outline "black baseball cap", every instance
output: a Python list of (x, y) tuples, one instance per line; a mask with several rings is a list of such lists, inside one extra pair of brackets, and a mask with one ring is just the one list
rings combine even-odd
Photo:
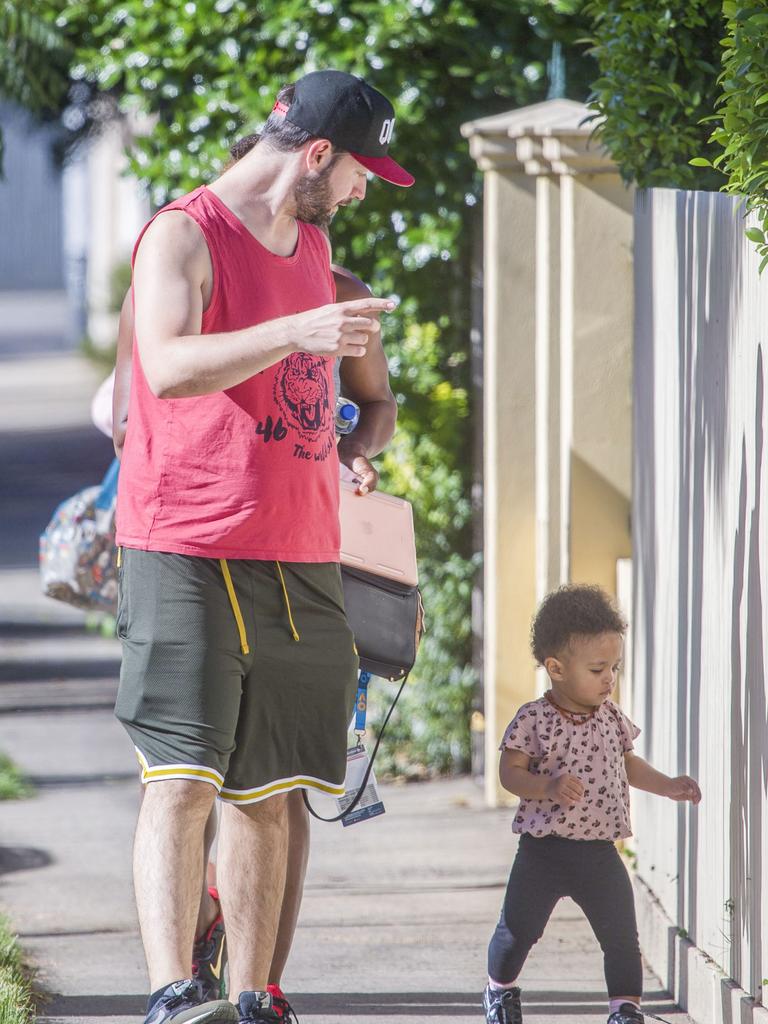
[(360, 163), (377, 176), (396, 185), (408, 187), (414, 183), (414, 177), (388, 155), (388, 147), (392, 137), (395, 120), (394, 108), (386, 97), (357, 76), (334, 70), (324, 70), (307, 74), (295, 83), (293, 98), (289, 106), (278, 101), (273, 111), (284, 115), (287, 121), (319, 138), (327, 139), (339, 149), (348, 152)]

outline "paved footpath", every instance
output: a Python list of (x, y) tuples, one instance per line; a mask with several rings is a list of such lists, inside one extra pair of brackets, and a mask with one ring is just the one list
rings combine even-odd
[[(35, 798), (3, 805), (0, 851), (0, 902), (11, 915), (38, 969), (38, 983), (51, 994), (40, 1021), (127, 1023), (140, 1020), (147, 986), (130, 887), (130, 848), (139, 792), (131, 746), (111, 714), (120, 654), (115, 642), (85, 636), (71, 623), (36, 625), (29, 622), (0, 629), (0, 744), (28, 773), (38, 786)], [(350, 828), (314, 823), (313, 853), (304, 909), (286, 983), (302, 1022), (321, 1024), (442, 1021), (457, 1024), (478, 1020), (478, 993), (483, 983), (485, 948), (499, 908), (516, 841), (509, 830), (510, 811), (486, 809), (472, 780), (460, 779), (384, 788), (387, 815)], [(601, 957), (589, 929), (574, 904), (563, 903), (525, 969), (526, 1015), (553, 1024), (572, 1019), (588, 1024), (605, 1021)], [(646, 983), (653, 1009), (678, 1023), (689, 1019), (676, 1012), (651, 976)]]
[[(139, 794), (132, 748), (112, 714), (120, 656), (117, 642), (83, 634), (81, 614), (39, 596), (34, 568), (34, 538), (58, 499), (99, 478), (109, 459), (108, 447), (87, 425), (87, 398), (93, 386), (84, 367), (14, 363), (14, 387), (23, 388), (36, 408), (27, 408), (21, 391), (14, 412), (0, 410), (0, 455), (6, 468), (4, 520), (0, 554), (0, 749), (13, 757), (37, 785), (34, 798), (0, 805), (0, 905), (12, 918), (37, 969), (38, 985), (49, 994), (40, 1011), (40, 1022), (131, 1024), (142, 1019), (147, 985), (130, 884), (130, 850)], [(313, 851), (302, 918), (285, 984), (303, 1024), (422, 1024), (427, 1019), (453, 1024), (478, 1022), (486, 946), (497, 917), (516, 843), (509, 829), (511, 812), (484, 808), (478, 788), (467, 778), (384, 788), (385, 816), (350, 828), (314, 823)], [(601, 957), (588, 926), (573, 903), (563, 903), (522, 976), (526, 1016), (546, 1024), (597, 1024), (606, 1018)], [(649, 975), (649, 1007), (677, 1024), (688, 1024)], [(39, 393), (57, 397), (63, 411), (58, 415), (40, 408)], [(75, 402), (72, 380), (78, 381), (82, 400)]]

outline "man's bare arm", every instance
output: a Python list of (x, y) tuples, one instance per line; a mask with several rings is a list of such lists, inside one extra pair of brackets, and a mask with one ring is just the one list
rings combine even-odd
[(363, 357), (371, 333), (379, 329), (371, 314), (390, 310), (394, 305), (391, 301), (372, 298), (361, 301), (336, 303), (233, 332), (201, 335), (202, 315), (211, 284), (210, 256), (200, 229), (187, 215), (177, 210), (165, 213), (150, 225), (139, 247), (134, 269), (134, 296), (136, 335), (142, 366), (151, 390), (159, 398), (180, 398), (214, 393), (234, 386), (296, 351), (341, 357)]
[[(349, 435), (342, 437), (339, 442), (339, 456), (341, 461), (359, 477), (361, 494), (374, 490), (378, 482), (378, 473), (369, 461), (384, 449), (393, 436), (397, 418), (397, 404), (389, 385), (388, 366), (381, 339), (381, 332), (372, 333), (364, 356), (357, 360), (343, 360), (340, 366), (342, 393), (360, 406), (360, 420), (356, 429)], [(343, 268), (333, 267), (337, 291), (337, 300), (346, 301), (366, 298), (372, 293), (361, 280)]]

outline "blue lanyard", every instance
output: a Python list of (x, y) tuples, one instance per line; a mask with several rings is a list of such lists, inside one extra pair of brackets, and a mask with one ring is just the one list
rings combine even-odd
[(363, 670), (359, 672), (358, 687), (355, 702), (355, 731), (360, 742), (366, 731), (366, 721), (368, 696), (367, 689), (372, 675), (368, 672)]

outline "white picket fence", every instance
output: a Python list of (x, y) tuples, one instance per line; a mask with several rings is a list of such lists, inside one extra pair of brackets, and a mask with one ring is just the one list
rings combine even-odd
[(768, 602), (768, 421), (765, 392), (768, 355), (768, 271), (760, 278), (754, 246), (744, 238), (744, 211), (731, 196), (655, 189), (638, 195), (635, 221), (636, 305), (633, 532), (634, 568), (632, 698), (634, 717), (643, 730), (639, 750), (656, 766), (671, 774), (688, 773), (698, 778), (705, 798), (698, 809), (635, 793), (633, 810), (638, 874), (669, 919), (670, 951), (682, 935), (685, 948), (722, 977), (705, 997), (678, 964), (667, 962), (668, 981), (681, 990), (695, 1018), (729, 1021), (768, 1019), (766, 1010), (730, 996), (736, 991), (725, 975), (758, 1002), (768, 1005)]

